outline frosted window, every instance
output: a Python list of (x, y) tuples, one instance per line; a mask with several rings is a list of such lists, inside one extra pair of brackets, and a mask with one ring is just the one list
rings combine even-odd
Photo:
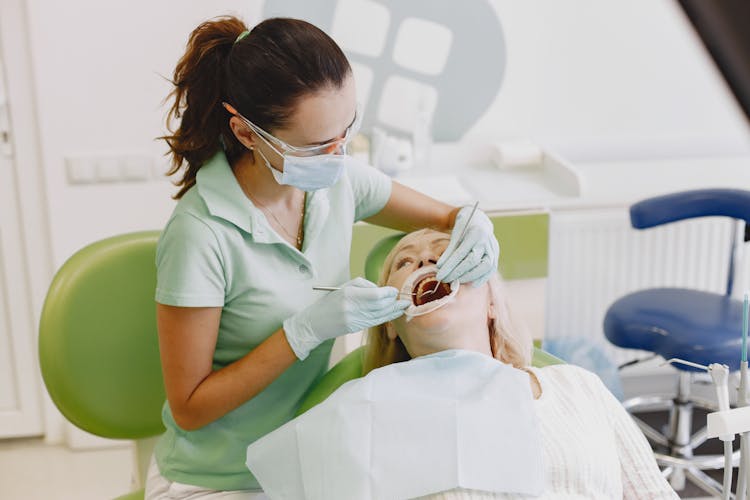
[(369, 0), (342, 0), (337, 3), (331, 29), (331, 35), (345, 51), (372, 57), (378, 57), (383, 51), (387, 37), (390, 20), (390, 12), (383, 4)]
[(441, 24), (418, 18), (406, 18), (400, 25), (396, 36), (393, 59), (400, 66), (430, 75), (438, 75), (443, 71), (449, 55), (453, 34), (451, 30)]

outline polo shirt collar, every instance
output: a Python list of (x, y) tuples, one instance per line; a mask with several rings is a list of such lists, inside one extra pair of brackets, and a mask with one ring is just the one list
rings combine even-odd
[[(235, 177), (223, 151), (219, 151), (205, 164), (198, 171), (196, 178), (196, 186), (211, 215), (224, 219), (248, 233), (252, 234), (255, 241), (261, 243), (272, 243), (279, 242), (266, 222), (263, 214), (246, 196)], [(314, 241), (322, 229), (329, 212), (329, 205), (328, 188), (308, 193), (308, 203), (306, 208), (305, 241)]]
[[(198, 192), (204, 201), (211, 215), (224, 219), (249, 233), (253, 233), (253, 229), (259, 227), (258, 221), (261, 215), (244, 193), (236, 179), (223, 151), (219, 151), (205, 164), (197, 171), (196, 182)], [(259, 232), (268, 234), (263, 230)]]

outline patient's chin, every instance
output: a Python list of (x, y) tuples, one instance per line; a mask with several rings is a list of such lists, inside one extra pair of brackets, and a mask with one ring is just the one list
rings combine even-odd
[(462, 344), (460, 330), (453, 328), (443, 328), (442, 325), (432, 327), (428, 325), (423, 329), (414, 329), (399, 335), (403, 343), (410, 355), (414, 357), (452, 349), (460, 348)]
[(405, 317), (399, 318), (398, 323), (398, 331), (411, 332), (423, 334), (436, 333), (444, 333), (448, 331), (462, 332), (465, 324), (469, 323), (479, 315), (487, 314), (482, 305), (483, 301), (477, 296), (477, 292), (473, 290), (465, 290), (462, 286), (455, 297), (444, 305), (430, 313), (413, 317), (407, 321)]
[(407, 331), (412, 329), (420, 331), (442, 331), (453, 326), (458, 320), (456, 312), (458, 312), (455, 301), (451, 301), (432, 312), (418, 316), (413, 317), (407, 322), (405, 322), (405, 327)]

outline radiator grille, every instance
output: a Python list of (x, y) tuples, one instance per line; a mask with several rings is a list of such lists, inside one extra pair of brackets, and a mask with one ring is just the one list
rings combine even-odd
[[(614, 300), (630, 292), (650, 287), (669, 286), (691, 288), (720, 293), (725, 292), (733, 226), (731, 219), (714, 217), (683, 221), (646, 230), (635, 230), (630, 227), (627, 209), (608, 209), (596, 211), (576, 211), (552, 213), (550, 227), (550, 254), (545, 321), (545, 337), (584, 336), (598, 341), (618, 364), (642, 356), (643, 352), (621, 349), (610, 345), (604, 336), (602, 324), (607, 309)], [(737, 291), (741, 292), (748, 284), (750, 252), (745, 251), (739, 263), (742, 274)]]

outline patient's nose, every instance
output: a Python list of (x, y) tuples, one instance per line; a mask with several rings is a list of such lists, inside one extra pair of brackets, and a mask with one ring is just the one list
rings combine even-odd
[(433, 252), (429, 251), (425, 251), (420, 254), (418, 268), (429, 265), (433, 265), (437, 263), (438, 258)]

